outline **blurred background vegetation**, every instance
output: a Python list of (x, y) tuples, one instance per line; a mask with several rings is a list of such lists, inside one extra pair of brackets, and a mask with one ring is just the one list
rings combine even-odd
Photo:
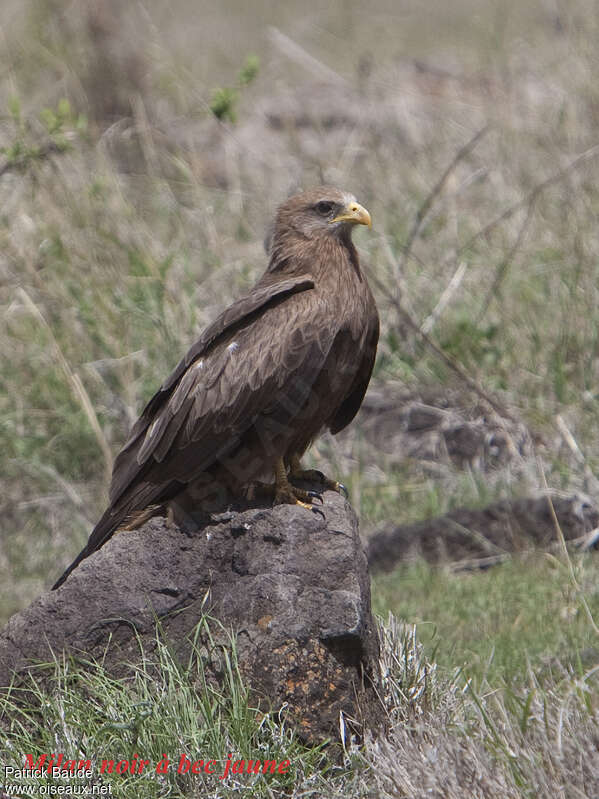
[[(371, 396), (392, 406), (407, 397), (434, 396), (465, 412), (481, 399), (439, 353), (447, 355), (529, 435), (530, 445), (497, 465), (380, 451), (359, 419), (345, 436), (316, 443), (311, 459), (346, 482), (366, 536), (382, 522), (404, 522), (545, 489), (594, 493), (599, 462), (598, 392), (599, 194), (599, 4), (593, 0), (415, 2), (411, 0), (329, 0), (311, 8), (300, 2), (119, 2), (115, 0), (4, 0), (0, 62), (0, 453), (0, 619), (4, 621), (50, 585), (83, 544), (106, 503), (111, 463), (143, 405), (204, 325), (252, 284), (265, 267), (264, 235), (276, 205), (298, 188), (326, 181), (352, 191), (373, 215), (374, 231), (355, 236), (383, 317), (381, 343)], [(552, 556), (538, 556), (482, 574), (459, 575), (416, 564), (374, 583), (375, 605), (417, 623), (431, 655), (493, 687), (524, 678), (531, 663), (541, 673), (557, 662), (584, 669), (598, 658), (596, 631), (580, 601), (599, 611), (594, 563), (589, 555), (567, 564)]]

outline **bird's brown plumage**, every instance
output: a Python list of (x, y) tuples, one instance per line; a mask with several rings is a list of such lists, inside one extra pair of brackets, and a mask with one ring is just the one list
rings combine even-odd
[(57, 588), (80, 561), (95, 551), (134, 514), (190, 491), (198, 502), (243, 489), (249, 483), (271, 472), (280, 457), (289, 466), (293, 457), (300, 457), (324, 427), (336, 433), (351, 421), (361, 405), (374, 365), (379, 326), (376, 306), (350, 237), (353, 223), (370, 224), (370, 216), (350, 195), (330, 187), (319, 187), (293, 197), (279, 208), (270, 240), (268, 268), (251, 292), (224, 311), (202, 334), (146, 406), (115, 462), (110, 490), (110, 505), (92, 532), (85, 548), (53, 587)]

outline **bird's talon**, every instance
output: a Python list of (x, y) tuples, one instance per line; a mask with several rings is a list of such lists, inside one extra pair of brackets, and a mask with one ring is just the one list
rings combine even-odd
[[(296, 480), (308, 482), (315, 482), (319, 483), (323, 486), (323, 490), (332, 490), (343, 495), (347, 500), (349, 497), (349, 493), (345, 485), (335, 480), (328, 478), (322, 471), (314, 469), (302, 469), (298, 459), (292, 459), (291, 470), (289, 476), (289, 480)], [(320, 494), (317, 496), (320, 498)]]
[(310, 508), (313, 513), (321, 515), (323, 519), (326, 519), (324, 512), (322, 509), (312, 506)]
[(312, 490), (310, 490), (306, 491), (306, 493), (311, 500), (317, 499), (321, 504), (325, 504), (323, 498), (321, 494), (317, 492)]

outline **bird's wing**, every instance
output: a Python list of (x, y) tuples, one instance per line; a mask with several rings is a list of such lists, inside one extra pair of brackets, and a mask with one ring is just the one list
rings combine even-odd
[(286, 290), (279, 284), (259, 293), (261, 304), (254, 300), (230, 309), (206, 332), (147, 406), (128, 443), (115, 462), (111, 490), (112, 513), (120, 517), (147, 504), (161, 501), (170, 484), (187, 484), (217, 461), (226, 459), (236, 448), (243, 434), (261, 417), (273, 424), (273, 430), (258, 430), (260, 436), (276, 435), (274, 428), (283, 429), (292, 422), (304, 405), (334, 343), (339, 322), (326, 297), (312, 289), (312, 280), (287, 282)]
[(367, 390), (374, 366), (379, 334), (379, 319), (376, 307), (373, 300), (368, 326), (362, 343), (358, 347), (360, 358), (360, 364), (351, 386), (344, 400), (338, 408), (329, 424), (329, 428), (332, 434), (336, 434), (350, 423), (358, 412)]
[[(235, 331), (248, 325), (266, 311), (294, 294), (312, 289), (314, 285), (312, 278), (305, 274), (265, 287), (259, 287), (227, 308), (202, 334), (189, 350), (153, 397), (149, 401), (131, 431), (129, 438), (115, 461), (109, 495), (111, 503), (115, 503), (131, 481), (132, 477), (153, 450), (150, 442), (159, 442), (173, 410), (179, 411), (199, 373), (193, 371), (193, 366), (228, 336), (234, 335)], [(175, 413), (178, 421), (182, 421), (181, 413)], [(172, 435), (173, 429), (172, 423), (169, 429)], [(151, 426), (154, 430), (148, 436)]]

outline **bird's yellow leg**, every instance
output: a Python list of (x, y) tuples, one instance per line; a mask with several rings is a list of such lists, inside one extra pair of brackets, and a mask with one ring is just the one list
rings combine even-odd
[(304, 490), (294, 486), (289, 482), (287, 471), (283, 458), (278, 458), (274, 465), (274, 483), (268, 484), (258, 481), (253, 482), (248, 492), (248, 499), (252, 500), (260, 496), (272, 498), (273, 505), (284, 504), (298, 505), (324, 516), (321, 510), (313, 506), (313, 501), (317, 499), (322, 503), (322, 498), (319, 492), (308, 490)]
[(275, 482), (274, 487), (275, 493), (274, 500), (274, 504), (294, 504), (314, 511), (312, 500), (319, 498), (322, 503), (322, 499), (318, 493), (313, 491), (308, 491), (292, 486), (288, 479), (287, 472), (283, 458), (279, 458), (275, 463), (274, 470)]
[(303, 469), (301, 465), (299, 456), (293, 455), (290, 459), (290, 466), (289, 479), (294, 480), (302, 480), (310, 482), (316, 482), (320, 483), (327, 489), (335, 491), (342, 494), (347, 498), (348, 492), (344, 484), (329, 478), (320, 471), (311, 469)]

